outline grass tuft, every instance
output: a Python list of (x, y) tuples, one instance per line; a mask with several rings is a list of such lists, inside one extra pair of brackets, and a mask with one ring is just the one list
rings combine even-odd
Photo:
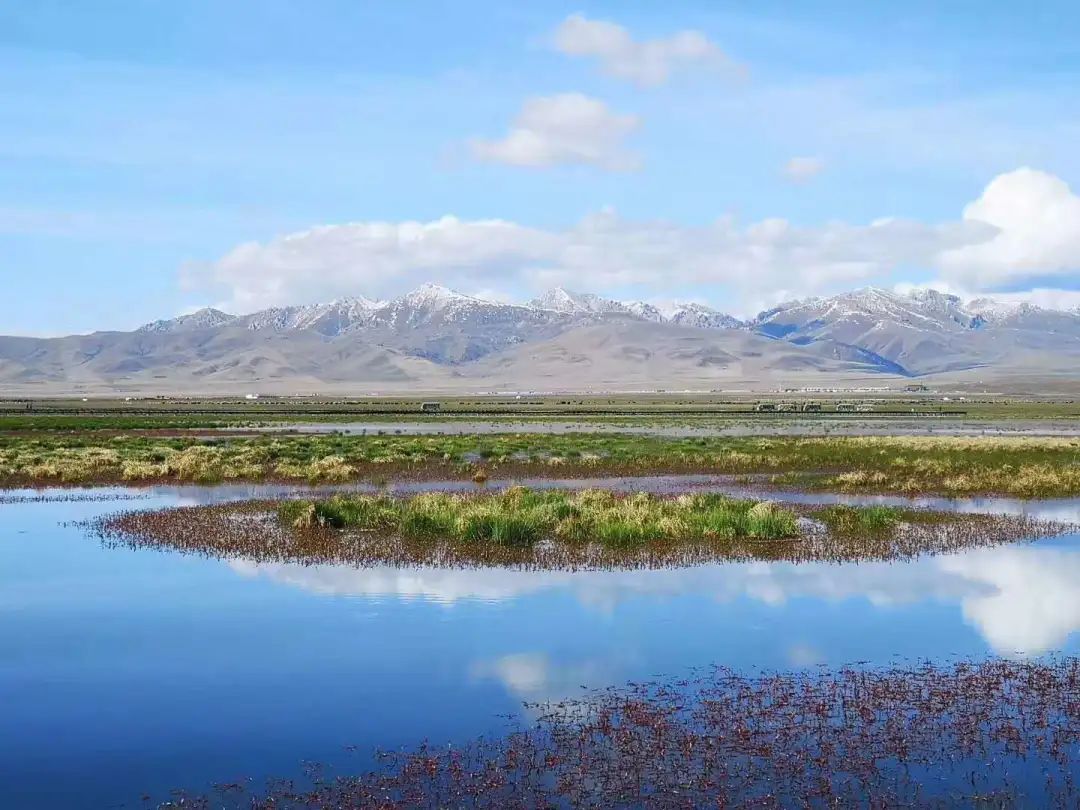
[(903, 513), (900, 509), (886, 506), (855, 507), (844, 505), (837, 505), (824, 508), (817, 513), (817, 517), (834, 533), (843, 534), (866, 533), (881, 533), (892, 529), (901, 521)]
[(399, 500), (386, 497), (338, 495), (323, 501), (288, 501), (277, 508), (280, 522), (300, 529), (317, 526), (391, 532), (413, 540), (442, 538), (525, 548), (547, 537), (576, 543), (594, 542), (613, 547), (635, 547), (654, 541), (682, 540), (781, 539), (798, 535), (796, 514), (773, 503), (737, 500), (718, 495), (693, 495), (673, 499), (642, 493), (622, 497), (605, 490), (586, 490), (575, 493), (531, 490), (517, 486), (499, 494), (481, 495), (430, 493)]

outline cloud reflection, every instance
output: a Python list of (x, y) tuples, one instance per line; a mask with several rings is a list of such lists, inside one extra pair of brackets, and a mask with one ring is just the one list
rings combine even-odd
[(982, 636), (995, 651), (1003, 655), (1020, 654), (1036, 655), (1058, 649), (1080, 628), (1080, 552), (1057, 548), (1012, 547), (972, 552), (942, 559), (939, 569), (984, 586), (981, 592), (970, 594), (960, 602), (965, 620), (976, 627)]
[(794, 599), (815, 599), (833, 603), (859, 599), (880, 610), (931, 602), (958, 605), (965, 622), (974, 627), (993, 650), (1000, 654), (1041, 654), (1061, 647), (1080, 626), (1080, 551), (1058, 545), (1009, 546), (922, 559), (907, 563), (834, 564), (816, 563), (774, 563), (718, 564), (685, 569), (574, 572), (491, 569), (398, 569), (390, 567), (359, 569), (346, 566), (310, 566), (233, 561), (228, 564), (245, 577), (263, 577), (320, 594), (359, 597), (422, 599), (449, 605), (465, 600), (506, 601), (559, 591), (571, 593), (582, 606), (610, 615), (618, 606), (633, 600), (706, 596), (727, 604), (743, 598), (781, 609)]

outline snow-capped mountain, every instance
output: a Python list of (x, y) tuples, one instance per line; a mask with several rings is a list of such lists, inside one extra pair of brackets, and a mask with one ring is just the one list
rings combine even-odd
[(113, 386), (118, 381), (186, 380), (184, 388), (267, 379), (285, 385), (333, 383), (466, 384), (469, 379), (502, 380), (505, 388), (532, 387), (531, 374), (541, 374), (547, 386), (598, 384), (619, 388), (619, 380), (664, 387), (674, 380), (788, 379), (790, 375), (834, 375), (921, 376), (947, 373), (1072, 375), (1080, 363), (1080, 313), (984, 299), (971, 301), (930, 290), (901, 293), (872, 288), (784, 303), (745, 322), (699, 302), (659, 305), (638, 301), (622, 301), (556, 288), (525, 304), (511, 304), (463, 294), (435, 284), (426, 284), (394, 299), (379, 301), (357, 296), (322, 304), (278, 307), (240, 316), (208, 308), (171, 319), (154, 321), (132, 333), (104, 332), (65, 338), (0, 338), (0, 381), (8, 385), (64, 385), (81, 379)]
[(591, 293), (578, 293), (569, 291), (561, 287), (556, 287), (528, 303), (529, 308), (557, 312), (569, 315), (589, 315), (634, 314), (652, 320), (655, 308), (641, 302), (623, 302), (605, 298)]
[(588, 314), (606, 311), (610, 305), (614, 303), (593, 294), (581, 294), (573, 293), (561, 287), (557, 287), (530, 301), (527, 305), (535, 309), (547, 310), (567, 314)]
[(698, 328), (718, 329), (741, 328), (745, 323), (733, 317), (700, 303), (677, 303), (667, 306), (660, 306), (640, 301), (621, 301), (605, 298), (594, 294), (570, 292), (560, 286), (531, 301), (527, 304), (534, 308), (581, 316), (590, 315), (626, 315), (657, 323), (669, 323)]
[(343, 298), (324, 304), (272, 308), (238, 318), (237, 323), (251, 330), (272, 329), (278, 330), (297, 329), (309, 329), (328, 336), (338, 335), (367, 322), (373, 312), (382, 306), (384, 302), (374, 301), (363, 296)]
[(1053, 310), (1022, 302), (1003, 302), (990, 298), (978, 298), (965, 303), (957, 296), (930, 289), (899, 293), (872, 287), (868, 287), (830, 297), (819, 297), (788, 302), (761, 313), (749, 324), (752, 328), (782, 336), (791, 332), (847, 322), (880, 325), (903, 325), (918, 329), (949, 332), (977, 330), (989, 325), (1005, 325), (1044, 329), (1057, 322), (1076, 323), (1080, 315), (1078, 310)]
[(440, 285), (428, 283), (389, 301), (378, 301), (363, 297), (351, 297), (324, 304), (277, 307), (242, 316), (231, 315), (217, 310), (204, 310), (170, 320), (157, 321), (141, 328), (145, 332), (183, 332), (210, 328), (233, 327), (272, 332), (309, 331), (328, 337), (362, 333), (372, 340), (405, 348), (408, 352), (440, 362), (466, 362), (508, 346), (551, 336), (571, 327), (618, 317), (699, 328), (738, 328), (742, 323), (701, 304), (679, 304), (664, 312), (652, 304), (636, 301), (625, 302), (557, 288), (524, 305), (497, 302), (460, 293)]
[(147, 333), (159, 333), (214, 328), (236, 321), (237, 317), (213, 308), (207, 307), (170, 319), (162, 319), (147, 323), (136, 331)]
[(664, 312), (665, 319), (674, 324), (698, 328), (711, 329), (736, 329), (745, 327), (747, 323), (725, 313), (699, 303), (688, 302), (676, 304), (671, 308)]
[(754, 328), (779, 336), (784, 336), (796, 331), (847, 322), (860, 323), (889, 323), (902, 324), (924, 329), (947, 329), (971, 327), (974, 316), (964, 310), (958, 297), (933, 291), (914, 291), (906, 295), (872, 287), (868, 287), (830, 297), (811, 298), (785, 303), (759, 314), (753, 322)]
[(831, 297), (806, 299), (779, 306), (760, 314), (749, 327), (778, 339), (803, 345), (823, 341), (868, 352), (908, 374), (924, 374), (999, 363), (1019, 349), (1055, 351), (1062, 340), (1069, 341), (1070, 346), (1080, 340), (1080, 313), (1043, 309), (1029, 304), (1005, 305), (985, 298), (965, 304), (959, 297), (930, 290), (918, 290), (903, 294), (875, 288), (866, 288)]

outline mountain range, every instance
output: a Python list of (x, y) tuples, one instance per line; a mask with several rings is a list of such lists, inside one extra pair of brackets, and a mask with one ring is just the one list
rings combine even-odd
[(466, 296), (435, 284), (426, 284), (388, 302), (353, 296), (325, 304), (274, 308), (240, 316), (208, 308), (175, 318), (155, 321), (132, 332), (103, 332), (54, 338), (0, 337), (0, 385), (11, 394), (75, 392), (304, 392), (650, 390), (665, 388), (721, 389), (843, 385), (891, 386), (916, 379), (962, 386), (1080, 388), (1080, 312), (982, 300), (969, 301), (931, 290), (903, 294), (875, 288), (786, 303), (744, 321), (697, 302), (667, 306), (621, 301), (557, 288), (523, 305)]

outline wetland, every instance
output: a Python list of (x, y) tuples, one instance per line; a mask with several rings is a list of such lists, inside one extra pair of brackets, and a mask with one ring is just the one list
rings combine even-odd
[(0, 438), (0, 486), (184, 482), (269, 481), (309, 483), (490, 476), (576, 476), (696, 473), (770, 476), (772, 483), (791, 488), (912, 494), (1007, 494), (1033, 498), (1080, 494), (1080, 438), (1064, 437), (740, 437), (675, 438), (624, 434), (570, 434), (499, 433), (480, 435), (324, 435), (239, 437), (226, 435), (211, 438), (37, 434)]
[[(1066, 805), (1074, 795), (1063, 780), (1075, 763), (1070, 663), (1079, 651), (1080, 535), (1070, 532), (886, 558), (854, 560), (748, 559), (642, 566), (441, 565), (251, 553), (188, 553), (182, 548), (101, 542), (86, 525), (124, 515), (333, 499), (340, 489), (234, 485), (12, 490), (0, 506), (5, 533), (0, 547), (1, 639), (7, 651), (0, 686), (12, 699), (4, 721), (0, 799), (8, 806), (60, 807), (145, 806), (144, 792), (154, 805), (212, 797), (209, 806), (335, 807), (374, 788), (397, 791), (398, 807), (457, 796), (464, 805), (483, 782), (478, 806), (506, 806), (509, 786), (521, 786), (520, 798), (546, 795), (524, 753), (565, 763), (565, 747), (584, 733), (599, 746), (587, 752), (601, 782), (639, 771), (643, 786), (679, 781), (695, 791), (708, 790), (718, 756), (732, 764), (723, 781), (732, 796), (806, 788), (791, 759), (763, 759), (762, 734), (793, 733), (794, 711), (813, 696), (830, 695), (825, 737), (807, 736), (837, 754), (857, 738), (870, 745), (829, 790), (874, 789), (883, 795), (940, 797), (939, 785), (1005, 797), (1035, 796)], [(1010, 514), (1034, 525), (1080, 523), (1080, 500), (967, 499), (963, 500), (789, 493), (781, 509), (882, 506), (982, 520)], [(689, 490), (753, 500), (727, 478), (541, 482), (563, 497), (573, 486), (671, 498)], [(885, 723), (885, 700), (909, 707), (907, 771), (875, 771), (866, 757), (896, 744), (897, 730)], [(1007, 731), (1015, 743), (1001, 749), (1000, 694), (1039, 684)], [(728, 694), (725, 710), (754, 733), (742, 743), (706, 724), (719, 694)], [(622, 706), (634, 717), (663, 719), (663, 738), (653, 720), (625, 731), (600, 719)], [(782, 712), (764, 715), (758, 699), (779, 693), (797, 698)], [(655, 756), (618, 760), (629, 751), (653, 752), (658, 744), (677, 759), (661, 773)], [(473, 498), (506, 485), (495, 481), (447, 483)], [(968, 785), (973, 762), (986, 754), (1002, 764)], [(956, 705), (981, 723), (961, 728), (946, 707)], [(433, 485), (405, 481), (393, 492), (407, 497)], [(1029, 770), (1056, 768), (1048, 787)], [(953, 752), (940, 769), (928, 764), (945, 749)], [(502, 772), (509, 755), (525, 769)], [(561, 780), (567, 790), (584, 791), (588, 785)], [(858, 689), (866, 704), (841, 698)], [(498, 780), (482, 781), (498, 760)]]
[(0, 727), (0, 805), (37, 808), (160, 807), (252, 808), (602, 806), (694, 807), (723, 796), (722, 807), (857, 804), (870, 795), (885, 805), (1074, 806), (1080, 747), (1080, 590), (1080, 445), (1070, 436), (674, 436), (624, 432), (400, 434), (169, 435), (38, 429), (0, 437), (0, 648), (0, 693), (10, 697)]

